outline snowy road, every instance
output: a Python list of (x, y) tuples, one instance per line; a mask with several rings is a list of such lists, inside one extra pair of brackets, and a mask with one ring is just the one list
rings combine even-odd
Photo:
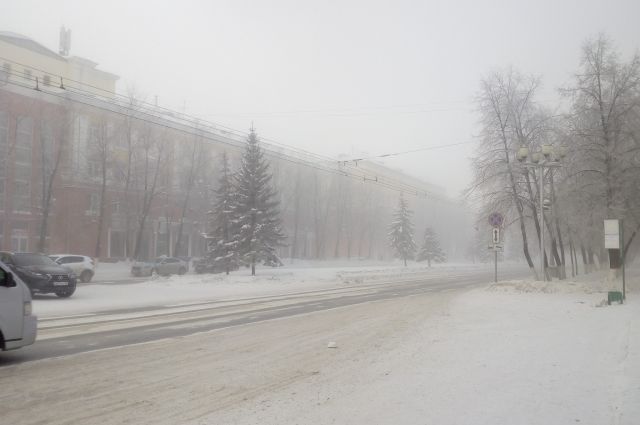
[[(10, 353), (0, 371), (0, 402), (3, 407), (0, 423), (105, 425), (112, 424), (186, 424), (193, 425), (244, 424), (462, 424), (633, 424), (640, 413), (640, 350), (639, 303), (634, 299), (622, 306), (596, 307), (602, 293), (533, 293), (490, 291), (476, 287), (488, 276), (465, 276), (406, 282), (367, 284), (232, 301), (142, 308), (44, 320), (41, 341), (30, 351)], [(123, 341), (112, 349), (97, 349), (105, 340), (107, 348), (118, 341), (110, 336), (135, 336), (131, 342)], [(62, 353), (46, 352), (49, 347), (61, 347)], [(158, 335), (145, 339), (147, 330), (155, 330)], [(54, 358), (26, 362), (39, 356)], [(333, 340), (338, 348), (327, 348)]]
[[(0, 357), (0, 366), (140, 343), (162, 339), (180, 337), (197, 333), (297, 315), (367, 302), (434, 292), (449, 291), (484, 284), (491, 279), (490, 273), (475, 270), (446, 275), (422, 276), (418, 278), (338, 287), (273, 296), (265, 296), (226, 301), (202, 302), (191, 302), (168, 305), (143, 307), (43, 318), (39, 319), (39, 334), (35, 345), (16, 352), (3, 353)], [(515, 276), (522, 275), (521, 269), (510, 269), (504, 276)]]

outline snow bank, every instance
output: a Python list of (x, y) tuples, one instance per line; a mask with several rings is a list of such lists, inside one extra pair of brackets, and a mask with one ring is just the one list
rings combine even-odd
[[(242, 269), (229, 274), (191, 274), (166, 277), (156, 276), (137, 282), (120, 283), (116, 280), (102, 283), (97, 282), (89, 285), (80, 284), (76, 292), (70, 299), (60, 299), (54, 296), (36, 296), (33, 304), (35, 313), (43, 318), (96, 313), (109, 310), (194, 303), (199, 302), (203, 303), (266, 296), (272, 296), (305, 291), (325, 290), (372, 282), (380, 283), (386, 281), (416, 278), (420, 276), (449, 275), (455, 271), (465, 270), (469, 274), (481, 266), (465, 265), (448, 265), (429, 269), (420, 264), (406, 268), (397, 263), (386, 266), (332, 267), (327, 262), (325, 267), (313, 267), (309, 264), (298, 267), (288, 266), (276, 268), (259, 267), (256, 276), (251, 276), (249, 269)], [(100, 264), (100, 270), (105, 266), (115, 276), (124, 263), (115, 264)]]
[[(580, 285), (554, 282), (557, 292), (546, 285), (533, 285), (519, 281), (488, 289), (471, 290), (454, 299), (435, 316), (416, 315), (413, 302), (428, 305), (428, 299), (412, 298), (394, 319), (401, 323), (414, 323), (369, 346), (351, 346), (360, 342), (357, 338), (338, 341), (338, 351), (350, 350), (351, 358), (325, 365), (308, 378), (195, 422), (199, 425), (222, 423), (280, 425), (305, 423), (322, 424), (348, 423), (352, 425), (385, 424), (472, 424), (476, 425), (517, 424), (539, 425), (562, 424), (598, 425), (605, 424), (636, 425), (640, 415), (640, 301), (633, 296), (627, 304), (595, 309), (594, 304), (602, 295), (584, 291)], [(374, 307), (384, 312), (384, 303)]]
[(608, 291), (607, 286), (604, 282), (565, 281), (553, 281), (549, 282), (530, 280), (510, 280), (501, 282), (490, 284), (487, 290), (491, 292), (533, 293), (604, 293)]

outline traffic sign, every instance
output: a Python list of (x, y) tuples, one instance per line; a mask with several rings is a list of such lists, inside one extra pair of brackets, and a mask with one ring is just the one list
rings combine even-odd
[(499, 227), (494, 227), (492, 230), (492, 240), (493, 244), (497, 244), (500, 243), (500, 231)]
[(503, 226), (504, 218), (502, 214), (497, 212), (494, 212), (489, 215), (489, 224), (494, 227), (499, 227)]

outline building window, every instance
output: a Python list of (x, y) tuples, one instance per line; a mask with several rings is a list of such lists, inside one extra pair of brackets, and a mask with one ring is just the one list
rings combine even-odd
[(25, 222), (12, 222), (11, 241), (11, 250), (15, 252), (28, 252), (28, 224)]
[(87, 165), (88, 170), (88, 174), (91, 179), (99, 179), (101, 176), (101, 169), (100, 162), (98, 161), (89, 161)]
[(0, 111), (0, 210), (4, 210), (5, 179), (7, 175), (7, 170), (6, 172), (8, 161), (7, 163), (8, 145), (8, 120), (7, 113), (3, 111)]
[(100, 207), (100, 198), (99, 194), (95, 193), (91, 193), (93, 194), (90, 194), (89, 203), (89, 207), (88, 212), (92, 215), (98, 215)]
[(44, 75), (43, 78), (43, 84), (47, 86), (49, 86), (51, 84), (51, 80), (49, 75)]
[(75, 172), (79, 174), (80, 171), (84, 171), (86, 154), (87, 150), (89, 125), (87, 116), (79, 115), (75, 117), (73, 136), (71, 148), (71, 155), (72, 167)]
[(32, 71), (29, 69), (24, 69), (24, 78), (28, 80), (32, 80)]
[(16, 141), (14, 149), (15, 153), (14, 164), (14, 177), (13, 194), (12, 198), (14, 211), (19, 212), (30, 212), (32, 157), (33, 120), (29, 117), (18, 117), (17, 124)]

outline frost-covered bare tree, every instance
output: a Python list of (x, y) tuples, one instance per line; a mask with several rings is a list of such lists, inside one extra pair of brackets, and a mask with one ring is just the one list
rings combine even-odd
[(141, 194), (139, 200), (140, 204), (133, 256), (134, 259), (141, 259), (142, 242), (147, 218), (148, 218), (154, 200), (161, 191), (160, 184), (161, 178), (166, 160), (167, 150), (167, 142), (165, 139), (166, 135), (160, 130), (146, 126), (141, 130), (140, 143), (140, 160), (141, 184), (138, 191)]
[(61, 168), (69, 137), (70, 116), (68, 105), (64, 104), (61, 109), (46, 108), (41, 106), (36, 112), (37, 125), (39, 126), (39, 138), (41, 159), (40, 166), (41, 194), (40, 202), (41, 214), (39, 234), (37, 248), (38, 252), (45, 252), (49, 221), (54, 197), (55, 185)]
[(629, 247), (640, 228), (640, 222), (635, 212), (640, 208), (640, 201), (637, 189), (640, 182), (640, 136), (638, 125), (640, 106), (640, 56), (636, 53), (626, 62), (621, 60), (612, 43), (606, 36), (601, 35), (584, 43), (580, 66), (572, 85), (562, 91), (573, 101), (569, 118), (571, 141), (569, 182), (575, 189), (574, 202), (581, 204), (583, 215), (580, 225), (584, 230), (583, 239), (601, 239), (602, 218), (621, 218), (625, 220), (626, 234), (625, 247)]
[(97, 234), (94, 255), (95, 258), (99, 258), (101, 254), (102, 244), (102, 235), (104, 227), (106, 211), (108, 202), (108, 187), (112, 166), (115, 137), (113, 124), (106, 121), (105, 117), (101, 117), (101, 119), (96, 123), (90, 144), (90, 153), (91, 163), (97, 164), (96, 176), (99, 183), (99, 198)]
[(536, 92), (540, 83), (538, 78), (525, 76), (512, 69), (500, 72), (496, 72), (483, 79), (477, 100), (481, 129), (476, 155), (473, 159), (474, 179), (467, 195), (482, 202), (482, 211), (486, 213), (492, 210), (499, 211), (508, 217), (508, 222), (517, 223), (520, 231), (524, 256), (532, 273), (537, 277), (529, 247), (529, 237), (527, 226), (528, 218), (532, 217), (539, 239), (540, 229), (536, 204), (536, 181), (540, 176), (526, 168), (521, 167), (515, 160), (515, 153), (520, 146), (532, 147), (541, 143), (550, 128), (550, 116), (535, 103)]
[(181, 208), (175, 244), (173, 248), (173, 255), (176, 256), (180, 255), (183, 242), (183, 234), (185, 218), (192, 199), (192, 195), (196, 187), (197, 183), (203, 175), (203, 169), (208, 159), (206, 153), (203, 137), (199, 134), (191, 138), (188, 142), (183, 142), (185, 146), (180, 146), (178, 158), (180, 173), (177, 177), (179, 182), (178, 191), (182, 197)]

